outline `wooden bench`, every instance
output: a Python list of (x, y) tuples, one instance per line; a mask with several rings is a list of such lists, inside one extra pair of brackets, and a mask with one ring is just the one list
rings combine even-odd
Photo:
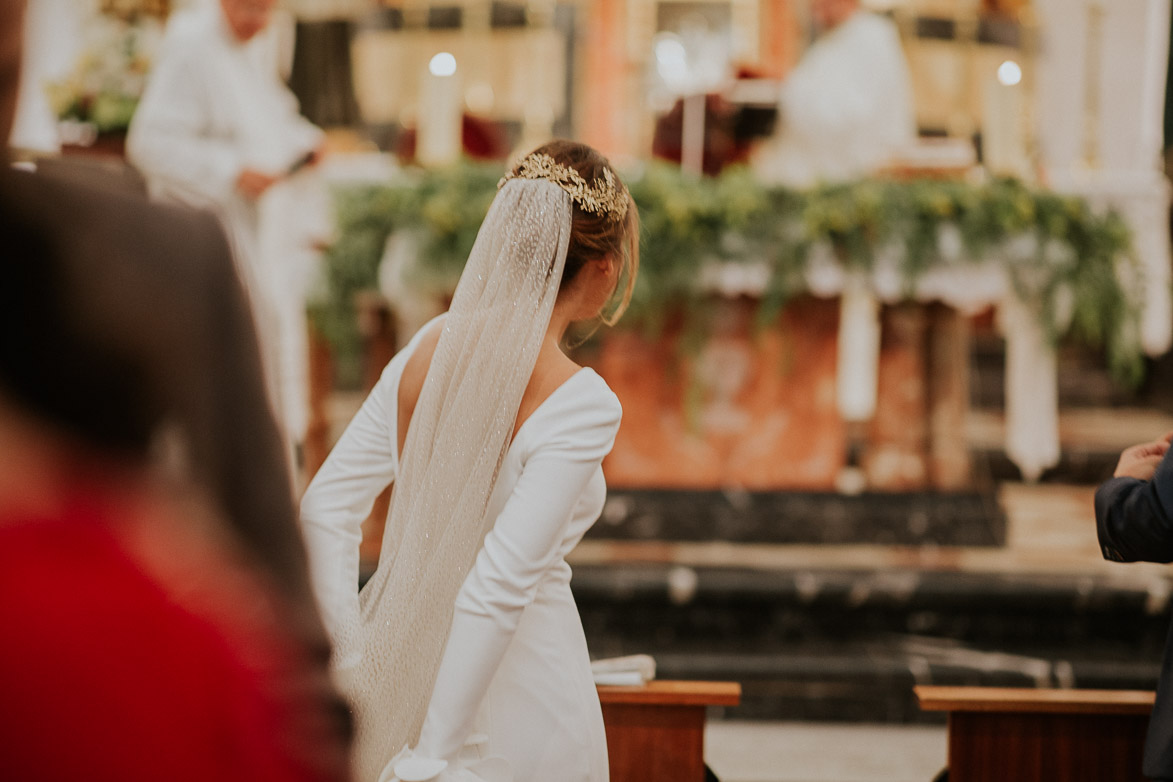
[(948, 756), (951, 782), (1038, 782), (1045, 779), (1067, 782), (1142, 782), (1141, 761), (1146, 728), (1154, 699), (1154, 692), (1130, 691), (1076, 690), (922, 686), (914, 688), (922, 710), (948, 712)]
[(704, 782), (704, 732), (706, 706), (736, 706), (740, 701), (740, 684), (727, 682), (653, 681), (637, 687), (598, 686), (606, 730), (611, 782)]

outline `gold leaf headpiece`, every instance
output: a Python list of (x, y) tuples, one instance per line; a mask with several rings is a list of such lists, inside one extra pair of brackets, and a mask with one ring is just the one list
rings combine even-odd
[(607, 218), (614, 222), (620, 222), (626, 217), (628, 206), (627, 196), (620, 188), (611, 169), (604, 167), (602, 179), (590, 184), (574, 169), (560, 164), (552, 157), (543, 153), (532, 153), (526, 157), (497, 183), (499, 190), (509, 179), (545, 179), (561, 187), (582, 209)]

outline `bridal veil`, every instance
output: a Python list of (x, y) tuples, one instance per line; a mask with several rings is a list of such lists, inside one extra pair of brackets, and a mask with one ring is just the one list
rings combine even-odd
[(457, 595), (494, 520), (485, 516), (499, 468), (510, 443), (522, 396), (528, 385), (560, 286), (571, 233), (573, 202), (565, 188), (545, 179), (514, 178), (503, 183), (480, 230), (456, 291), (407, 433), (376, 572), (359, 595), (360, 616), (338, 632), (339, 682), (355, 708), (356, 720), (355, 778), (371, 782), (402, 748), (417, 741), (447, 639)]

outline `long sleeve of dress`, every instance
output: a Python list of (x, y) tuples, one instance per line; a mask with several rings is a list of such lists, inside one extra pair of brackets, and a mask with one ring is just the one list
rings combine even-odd
[(1095, 506), (1098, 536), (1104, 558), (1114, 562), (1145, 561), (1165, 563), (1173, 562), (1173, 450), (1164, 456), (1150, 482), (1126, 477), (1114, 478), (1099, 486), (1095, 496)]
[(309, 552), (311, 577), (327, 629), (335, 636), (344, 622), (358, 616), (359, 549), (362, 523), (369, 514), (379, 493), (394, 480), (397, 468), (395, 425), (398, 381), (402, 363), (406, 361), (406, 351), (390, 364), (308, 487), (301, 504), (301, 521)]
[(608, 390), (579, 397), (571, 405), (558, 408), (557, 415), (525, 458), (522, 473), (489, 534), (457, 598), (451, 630), (417, 748), (418, 756), (452, 760), (469, 736), (479, 706), (517, 628), (523, 609), (532, 602), (542, 577), (557, 557), (577, 501), (613, 444), (621, 416), (619, 401)]

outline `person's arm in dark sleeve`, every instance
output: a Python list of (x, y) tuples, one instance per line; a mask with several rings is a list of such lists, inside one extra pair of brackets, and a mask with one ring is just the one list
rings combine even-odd
[(1166, 451), (1149, 481), (1123, 475), (1117, 469), (1117, 476), (1102, 484), (1096, 491), (1095, 505), (1098, 539), (1105, 559), (1122, 562), (1143, 561), (1166, 563), (1173, 562), (1173, 455)]

